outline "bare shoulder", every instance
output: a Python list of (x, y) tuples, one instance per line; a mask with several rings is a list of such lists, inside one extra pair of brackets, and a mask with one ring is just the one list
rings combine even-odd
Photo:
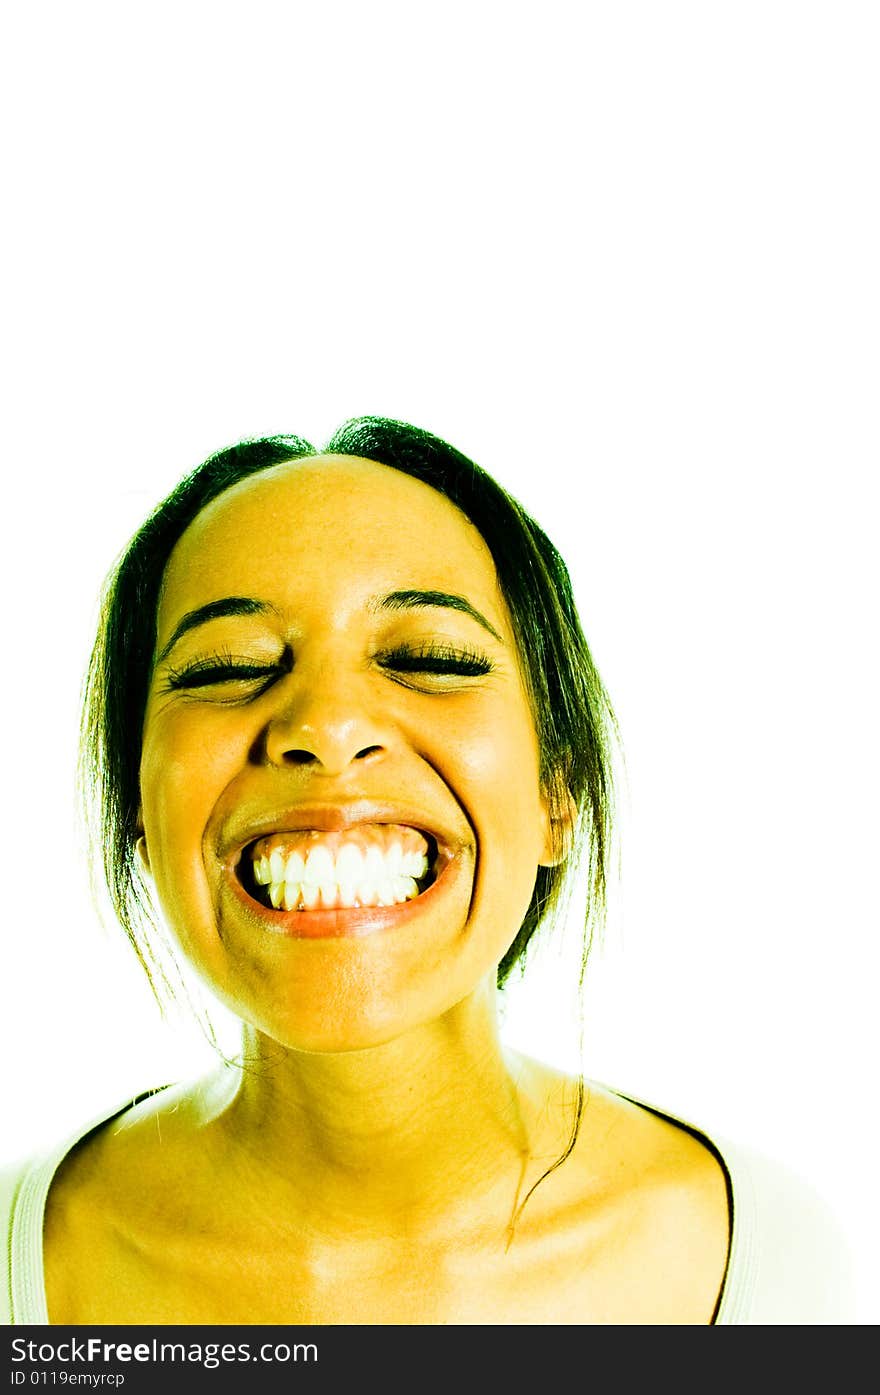
[[(518, 1072), (521, 1100), (533, 1147), (525, 1201), (511, 1244), (498, 1250), (496, 1242), (464, 1254), (456, 1273), (456, 1300), (440, 1320), (432, 1308), (429, 1321), (467, 1321), (575, 1324), (712, 1323), (725, 1274), (730, 1234), (726, 1173), (712, 1149), (687, 1129), (597, 1084), (587, 1083), (576, 1141), (559, 1167), (577, 1096), (574, 1082), (538, 1063), (523, 1062)], [(45, 1226), (45, 1275), (51, 1322), (126, 1321), (214, 1321), (228, 1309), (230, 1263), (238, 1274), (241, 1258), (230, 1260), (230, 1236), (239, 1223), (217, 1200), (216, 1177), (228, 1177), (226, 1157), (209, 1127), (214, 1102), (202, 1092), (179, 1088), (156, 1095), (90, 1134), (65, 1160), (50, 1191)], [(266, 1275), (252, 1274), (254, 1311), (275, 1315), (281, 1286), (270, 1264)], [(277, 1262), (288, 1271), (292, 1260), (278, 1248)]]
[[(580, 1283), (574, 1284), (575, 1311), (588, 1314), (587, 1321), (610, 1322), (711, 1324), (723, 1286), (730, 1244), (730, 1211), (726, 1170), (711, 1145), (685, 1127), (598, 1084), (586, 1081), (581, 1121), (575, 1144), (565, 1167), (558, 1169), (553, 1206), (555, 1216), (563, 1217), (567, 1234), (580, 1239), (583, 1257)], [(576, 1086), (559, 1075), (551, 1088), (570, 1118)], [(567, 1248), (556, 1234), (559, 1253)]]
[(185, 1083), (146, 1095), (87, 1133), (64, 1158), (54, 1177), (47, 1205), (47, 1226), (62, 1213), (99, 1194), (103, 1203), (111, 1203), (114, 1195), (121, 1195), (153, 1168), (162, 1168), (174, 1158), (180, 1140), (192, 1133), (203, 1100), (198, 1087)]
[(695, 1201), (710, 1201), (714, 1206), (722, 1199), (727, 1210), (727, 1186), (725, 1170), (716, 1152), (704, 1138), (683, 1124), (594, 1082), (586, 1082), (584, 1115), (585, 1137), (592, 1137), (594, 1149), (600, 1146), (609, 1162), (630, 1185), (640, 1182), (674, 1193), (681, 1191)]
[(198, 1092), (182, 1086), (158, 1092), (88, 1133), (65, 1157), (54, 1176), (47, 1199), (44, 1221), (44, 1279), (51, 1322), (76, 1323), (94, 1319), (83, 1307), (84, 1294), (108, 1292), (139, 1263), (143, 1233), (162, 1234), (164, 1220), (171, 1229), (179, 1216), (180, 1197), (185, 1195), (191, 1155), (182, 1141), (195, 1135), (191, 1126), (200, 1108)]

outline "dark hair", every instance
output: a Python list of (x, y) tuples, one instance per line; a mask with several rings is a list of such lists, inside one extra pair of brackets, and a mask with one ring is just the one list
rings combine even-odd
[(563, 811), (571, 795), (578, 812), (575, 840), (560, 865), (539, 868), (527, 913), (497, 971), (501, 988), (517, 965), (521, 971), (535, 930), (559, 905), (570, 874), (586, 859), (587, 898), (581, 979), (595, 928), (604, 919), (612, 823), (614, 713), (594, 664), (575, 607), (568, 570), (553, 544), (520, 504), (481, 467), (431, 432), (400, 421), (367, 415), (346, 421), (320, 451), (300, 437), (287, 435), (250, 439), (216, 452), (188, 474), (154, 510), (125, 547), (103, 585), (98, 631), (85, 677), (78, 780), (92, 858), (93, 891), (99, 861), (114, 914), (126, 932), (161, 1006), (160, 985), (171, 986), (155, 940), (170, 948), (154, 918), (136, 854), (142, 728), (155, 650), (158, 601), (166, 565), (176, 542), (205, 505), (243, 478), (293, 459), (327, 453), (364, 457), (411, 475), (449, 498), (480, 532), (494, 558), (499, 584), (509, 609), (539, 741), (541, 780), (553, 806)]

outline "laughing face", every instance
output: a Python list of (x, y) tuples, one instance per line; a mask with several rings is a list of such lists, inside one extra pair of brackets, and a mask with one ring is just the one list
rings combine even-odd
[(396, 470), (359, 458), (326, 455), (275, 466), (238, 483), (208, 505), (181, 536), (166, 567), (158, 614), (157, 656), (147, 702), (141, 770), (142, 854), (166, 922), (197, 971), (238, 1016), (284, 1046), (312, 1051), (358, 1050), (441, 1019), (465, 1000), (492, 1002), (496, 969), (528, 908), (538, 865), (554, 861), (550, 813), (540, 787), (538, 742), (492, 557), (478, 532), (452, 503), (428, 486)]

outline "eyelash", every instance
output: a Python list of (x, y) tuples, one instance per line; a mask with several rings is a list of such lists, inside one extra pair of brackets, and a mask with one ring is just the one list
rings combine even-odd
[(404, 673), (425, 673), (442, 676), (447, 675), (476, 677), (483, 676), (492, 670), (493, 664), (486, 656), (473, 649), (457, 649), (450, 645), (432, 645), (414, 646), (404, 643), (383, 655), (381, 661), (383, 668)]
[(257, 665), (225, 651), (196, 661), (180, 669), (169, 668), (165, 686), (167, 690), (174, 690), (209, 686), (215, 683), (234, 681), (246, 682), (261, 678), (268, 679), (283, 671), (289, 671), (288, 665), (281, 663), (270, 665)]
[[(457, 649), (447, 645), (416, 646), (401, 644), (380, 656), (381, 667), (393, 672), (406, 673), (424, 673), (436, 676), (452, 676), (475, 677), (487, 675), (494, 666), (488, 657), (472, 649)], [(180, 669), (169, 669), (165, 685), (167, 690), (197, 688), (225, 682), (251, 682), (259, 678), (270, 680), (293, 667), (291, 661), (269, 665), (256, 665), (225, 651), (197, 661)]]

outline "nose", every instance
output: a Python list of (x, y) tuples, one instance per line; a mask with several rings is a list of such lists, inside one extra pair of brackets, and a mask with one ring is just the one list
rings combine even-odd
[(340, 775), (353, 764), (378, 759), (387, 749), (390, 737), (386, 724), (368, 692), (367, 675), (346, 675), (339, 665), (326, 664), (311, 674), (296, 669), (279, 684), (279, 703), (265, 730), (265, 755), (269, 762), (281, 766), (305, 766), (329, 775)]

